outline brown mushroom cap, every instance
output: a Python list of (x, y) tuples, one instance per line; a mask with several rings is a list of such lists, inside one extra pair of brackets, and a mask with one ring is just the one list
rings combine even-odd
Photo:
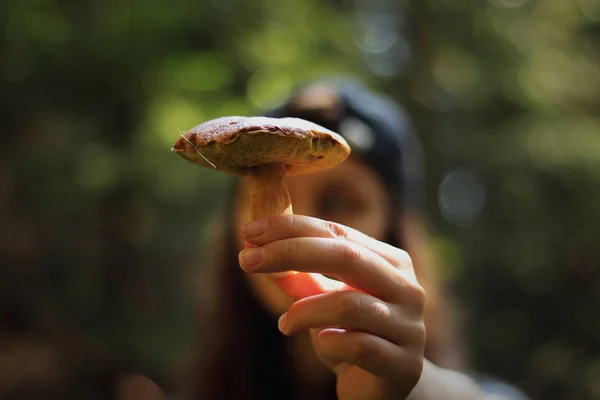
[(172, 149), (185, 159), (201, 166), (212, 167), (229, 174), (244, 175), (250, 171), (252, 167), (265, 164), (282, 163), (287, 176), (313, 172), (333, 167), (345, 160), (350, 155), (350, 147), (341, 136), (323, 127), (305, 120), (293, 118), (243, 117), (223, 117), (206, 122), (190, 130), (177, 140)]

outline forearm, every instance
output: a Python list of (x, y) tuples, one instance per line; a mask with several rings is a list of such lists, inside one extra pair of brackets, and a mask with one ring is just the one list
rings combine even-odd
[(439, 399), (452, 400), (484, 400), (485, 396), (472, 379), (462, 373), (438, 367), (426, 360), (420, 380), (410, 395), (406, 400), (435, 400)]

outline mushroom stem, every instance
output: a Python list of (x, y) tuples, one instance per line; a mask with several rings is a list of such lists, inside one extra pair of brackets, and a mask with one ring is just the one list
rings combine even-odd
[[(293, 214), (292, 204), (284, 172), (284, 166), (280, 163), (266, 164), (251, 168), (252, 172), (246, 176), (250, 192), (250, 203), (251, 220), (261, 220), (273, 215), (278, 215)], [(293, 271), (288, 271), (268, 274), (275, 279), (281, 279), (297, 273)]]
[(251, 199), (251, 220), (257, 220), (264, 219), (272, 215), (293, 214), (292, 204), (283, 168), (283, 164), (279, 163), (261, 165), (253, 168), (251, 173), (247, 175)]

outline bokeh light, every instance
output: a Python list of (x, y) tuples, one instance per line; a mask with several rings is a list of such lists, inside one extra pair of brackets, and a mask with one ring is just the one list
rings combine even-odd
[(463, 168), (459, 168), (448, 173), (444, 178), (439, 189), (439, 203), (442, 216), (449, 222), (458, 226), (467, 226), (473, 223), (478, 214), (481, 212), (485, 204), (485, 191), (481, 179), (472, 171)]

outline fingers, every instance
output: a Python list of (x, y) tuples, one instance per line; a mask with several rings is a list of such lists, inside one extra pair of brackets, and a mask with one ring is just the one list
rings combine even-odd
[(419, 381), (423, 366), (423, 360), (419, 353), (409, 351), (377, 336), (362, 332), (331, 328), (321, 331), (317, 336), (315, 347), (319, 355), (327, 360), (329, 364), (342, 363), (354, 365), (382, 378), (401, 378), (409, 386), (414, 386)]
[(297, 215), (277, 215), (264, 220), (250, 222), (241, 228), (245, 240), (257, 246), (261, 246), (274, 241), (285, 239), (303, 237), (312, 237), (342, 239), (358, 244), (374, 252), (386, 260), (396, 268), (412, 270), (412, 263), (407, 253), (390, 245), (376, 240), (358, 231), (333, 222), (326, 221), (316, 218)]
[(403, 314), (399, 307), (388, 304), (372, 296), (354, 291), (345, 290), (318, 295), (303, 299), (294, 303), (280, 321), (279, 328), (285, 335), (291, 335), (306, 329), (332, 327), (342, 327), (373, 334), (400, 346), (412, 343), (424, 342), (425, 330), (421, 318), (412, 319)]
[(341, 239), (325, 239), (310, 237), (302, 237), (272, 242), (261, 247), (245, 249), (240, 254), (239, 259), (241, 267), (247, 272), (256, 273), (271, 273), (291, 270), (301, 272), (309, 272), (334, 276), (348, 285), (356, 289), (373, 295), (385, 301), (413, 297), (424, 300), (424, 292), (416, 282), (408, 279), (388, 262), (376, 253), (372, 252), (357, 244)]

